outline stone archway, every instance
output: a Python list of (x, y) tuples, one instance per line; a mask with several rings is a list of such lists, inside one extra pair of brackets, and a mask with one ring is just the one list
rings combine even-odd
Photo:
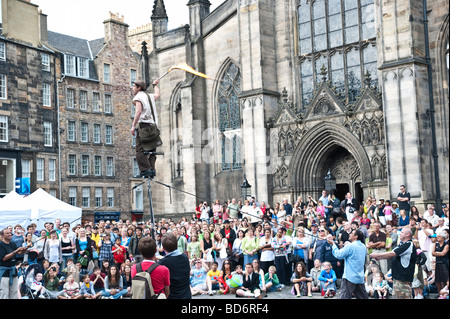
[(297, 146), (293, 154), (290, 167), (291, 185), (295, 198), (300, 195), (305, 199), (307, 195), (311, 195), (317, 198), (324, 187), (324, 178), (328, 169), (332, 169), (333, 174), (338, 177), (338, 182), (342, 182), (348, 179), (349, 189), (351, 191), (364, 189), (368, 183), (372, 181), (372, 171), (370, 162), (366, 152), (358, 139), (344, 127), (338, 124), (324, 121), (308, 130)]

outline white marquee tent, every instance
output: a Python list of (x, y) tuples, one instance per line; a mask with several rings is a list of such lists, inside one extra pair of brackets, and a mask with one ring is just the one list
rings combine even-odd
[(54, 222), (59, 218), (63, 222), (68, 222), (75, 225), (81, 222), (82, 209), (68, 204), (60, 200), (49, 194), (44, 190), (40, 188), (27, 197), (23, 197), (13, 191), (0, 200), (0, 229), (3, 229), (10, 225), (13, 226), (19, 224), (25, 227), (32, 223), (36, 224), (38, 229), (43, 229), (45, 222)]

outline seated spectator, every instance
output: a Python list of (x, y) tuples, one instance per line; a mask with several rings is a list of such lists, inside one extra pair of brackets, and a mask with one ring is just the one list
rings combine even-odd
[(302, 262), (297, 262), (294, 269), (294, 273), (292, 274), (291, 281), (294, 285), (292, 289), (291, 293), (297, 297), (305, 296), (312, 297), (311, 288), (311, 284), (313, 280), (311, 276), (306, 270), (306, 265)]
[(128, 293), (127, 289), (124, 289), (123, 280), (120, 274), (118, 266), (112, 265), (109, 270), (108, 274), (105, 278), (105, 285), (104, 289), (101, 293), (103, 298), (112, 299), (117, 299), (121, 298)]
[(280, 284), (278, 277), (276, 273), (276, 267), (272, 265), (273, 266), (270, 266), (268, 271), (265, 275), (264, 280), (265, 284), (265, 288), (267, 292), (281, 291), (284, 286), (285, 285)]
[(62, 293), (57, 297), (60, 299), (81, 299), (82, 297), (80, 294), (80, 287), (78, 282), (76, 282), (74, 277), (71, 273), (67, 278), (65, 283), (63, 287)]
[(373, 294), (374, 298), (383, 299), (387, 299), (388, 294), (390, 289), (388, 284), (381, 273), (382, 272), (378, 272), (374, 274), (372, 284), (374, 292)]
[(320, 260), (319, 259), (315, 259), (314, 262), (314, 267), (310, 269), (310, 274), (313, 279), (313, 280), (311, 283), (311, 288), (312, 292), (319, 292), (320, 290), (320, 284), (319, 277), (322, 270), (322, 264)]
[(82, 279), (82, 282), (80, 288), (80, 295), (85, 299), (96, 299), (100, 296), (103, 294), (100, 292), (96, 293), (94, 289), (94, 285), (90, 280), (90, 276), (88, 275), (84, 275)]
[(324, 262), (322, 265), (323, 269), (319, 277), (320, 285), (320, 289), (322, 294), (325, 298), (332, 297), (335, 295), (336, 291), (336, 282), (337, 278), (334, 270), (333, 270), (330, 262)]
[(193, 297), (200, 294), (207, 294), (212, 291), (212, 284), (211, 279), (208, 275), (209, 268), (203, 259), (196, 259), (192, 262), (193, 266), (191, 272), (191, 278), (190, 282), (191, 288), (191, 293)]
[(245, 272), (243, 276), (243, 283), (242, 287), (238, 288), (236, 292), (236, 296), (239, 297), (248, 297), (261, 298), (259, 275), (253, 271), (253, 266), (251, 262), (247, 263), (245, 268)]

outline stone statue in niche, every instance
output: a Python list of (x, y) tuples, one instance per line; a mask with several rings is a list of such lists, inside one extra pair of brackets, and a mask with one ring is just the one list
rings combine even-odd
[(376, 158), (372, 161), (374, 176), (374, 180), (379, 180), (381, 179), (380, 172), (380, 164), (378, 158)]
[(289, 175), (287, 170), (283, 170), (280, 178), (280, 187), (283, 188), (287, 187), (288, 185), (288, 175)]
[(375, 145), (379, 143), (380, 141), (379, 131), (377, 123), (374, 123), (372, 126), (372, 144)]
[(365, 121), (362, 125), (362, 135), (363, 139), (362, 141), (364, 145), (369, 145), (370, 143), (370, 141), (369, 130), (366, 122)]
[(281, 155), (285, 155), (286, 151), (286, 140), (284, 135), (282, 135), (280, 136), (279, 153)]
[(377, 127), (379, 134), (379, 138), (380, 142), (383, 142), (384, 140), (384, 135), (383, 124), (383, 120), (380, 120), (378, 123)]
[(292, 134), (289, 134), (287, 138), (287, 151), (288, 153), (292, 153), (294, 151), (295, 145), (294, 136), (293, 138)]
[(356, 122), (353, 126), (353, 130), (352, 130), (355, 135), (357, 136), (360, 141), (362, 141), (361, 130), (358, 124)]

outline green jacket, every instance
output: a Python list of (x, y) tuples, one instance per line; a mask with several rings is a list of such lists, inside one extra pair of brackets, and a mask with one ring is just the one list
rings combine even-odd
[[(273, 285), (277, 285), (279, 284), (279, 280), (277, 275), (275, 272), (272, 277), (272, 281)], [(269, 273), (266, 273), (264, 277), (265, 277), (265, 282), (267, 283), (269, 280)]]

